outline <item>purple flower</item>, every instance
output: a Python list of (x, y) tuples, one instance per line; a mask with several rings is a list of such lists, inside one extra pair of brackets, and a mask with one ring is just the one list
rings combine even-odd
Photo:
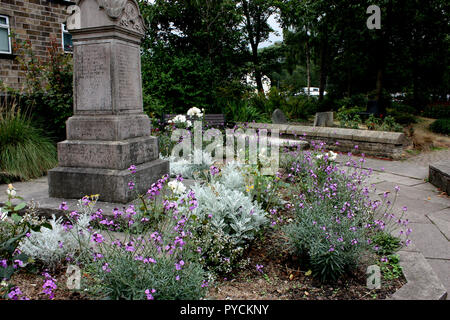
[(157, 291), (154, 289), (150, 289), (152, 290), (147, 289), (146, 288), (145, 293), (147, 297), (147, 300), (154, 300), (154, 296), (151, 294), (153, 294)]
[(125, 246), (125, 250), (131, 252), (135, 251), (135, 249), (133, 245), (135, 244), (131, 242), (127, 243)]
[(104, 257), (101, 253), (95, 253), (93, 254), (94, 260), (95, 261), (98, 259), (100, 259)]
[(133, 174), (137, 173), (136, 172), (136, 166), (135, 165), (132, 165), (127, 169)]
[(103, 270), (108, 273), (111, 272), (111, 268), (110, 270), (109, 265), (108, 263), (104, 263), (102, 267)]
[(183, 265), (185, 264), (183, 260), (180, 260), (179, 262), (175, 264), (176, 271), (177, 270), (181, 270)]
[(56, 280), (52, 277), (46, 272), (44, 272), (43, 275), (45, 276), (45, 280), (43, 286), (41, 287), (45, 290), (41, 291), (47, 295), (50, 300), (54, 299), (54, 295), (53, 290), (57, 289)]
[(210, 167), (210, 172), (212, 176), (214, 176), (219, 173), (219, 169), (217, 167), (213, 166)]
[(104, 237), (100, 234), (98, 233), (94, 233), (91, 240), (92, 242), (101, 243), (104, 241)]
[(60, 210), (64, 210), (64, 211), (68, 210), (68, 207), (66, 202), (62, 202), (59, 207)]
[(146, 258), (142, 261), (145, 263), (156, 263), (156, 260), (150, 257), (148, 258)]
[[(19, 296), (23, 294), (22, 293), (19, 287), (15, 287), (8, 293), (8, 297), (12, 300), (18, 300)], [(27, 298), (23, 299), (21, 300), (30, 300)]]
[(265, 267), (263, 265), (257, 264), (256, 265), (256, 270), (261, 273), (263, 273), (263, 270), (261, 270)]

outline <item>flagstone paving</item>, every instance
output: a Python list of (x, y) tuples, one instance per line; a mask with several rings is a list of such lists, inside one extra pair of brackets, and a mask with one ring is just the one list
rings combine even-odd
[(412, 232), (409, 237), (413, 242), (408, 250), (421, 252), (447, 291), (450, 292), (450, 197), (443, 193), (434, 186), (427, 182), (429, 169), (429, 164), (450, 158), (450, 150), (442, 150), (421, 154), (403, 161), (390, 161), (368, 158), (363, 165), (364, 168), (371, 168), (375, 171), (369, 181), (375, 184), (377, 194), (381, 195), (386, 191), (390, 191), (390, 199), (395, 192), (394, 186), (399, 186), (400, 190), (394, 205), (395, 210), (400, 210), (404, 207), (408, 208), (404, 217), (409, 219)]

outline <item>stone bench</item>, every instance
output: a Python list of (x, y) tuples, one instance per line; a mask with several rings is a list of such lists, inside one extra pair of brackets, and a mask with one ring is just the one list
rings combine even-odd
[[(298, 137), (303, 137), (307, 142), (318, 141), (322, 141), (327, 143), (327, 149), (336, 151), (358, 153), (364, 153), (367, 155), (396, 159), (400, 158), (404, 148), (408, 145), (408, 141), (404, 133), (379, 131), (364, 130), (340, 128), (326, 127), (317, 127), (296, 125), (284, 124), (251, 123), (247, 124), (249, 128), (273, 130), (278, 129), (280, 134), (280, 138), (287, 139), (294, 139)], [(354, 149), (355, 145), (358, 145), (358, 149)]]
[(443, 191), (450, 195), (450, 160), (446, 160), (435, 163), (429, 165), (429, 182)]

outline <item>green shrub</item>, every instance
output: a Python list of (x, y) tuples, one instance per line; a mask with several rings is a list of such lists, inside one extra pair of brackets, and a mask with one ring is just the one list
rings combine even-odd
[(382, 131), (402, 132), (403, 131), (403, 127), (395, 121), (395, 120), (392, 116), (388, 115), (383, 120), (383, 121), (377, 129), (377, 130)]
[[(202, 283), (205, 279), (205, 273), (200, 264), (186, 260), (182, 269), (175, 273), (175, 264), (179, 262), (177, 255), (163, 254), (157, 252), (156, 246), (145, 241), (142, 249), (138, 249), (134, 252), (130, 252), (124, 249), (110, 249), (103, 252), (104, 258), (97, 260), (88, 267), (87, 271), (98, 279), (101, 290), (101, 295), (109, 299), (146, 300), (145, 290), (150, 290), (155, 289), (154, 298), (160, 300), (197, 300), (203, 297), (205, 293)], [(145, 263), (137, 257), (153, 258), (158, 262), (154, 263)], [(129, 244), (134, 243), (132, 239)], [(179, 280), (175, 277), (179, 275)]]
[(413, 106), (403, 103), (393, 102), (392, 105), (391, 109), (397, 110), (398, 112), (411, 114), (414, 115), (418, 114), (418, 111)]
[(438, 133), (448, 135), (450, 134), (450, 118), (441, 118), (443, 119), (438, 119), (433, 122), (430, 126), (430, 130), (436, 133)]
[(48, 50), (47, 58), (43, 59), (37, 56), (33, 50), (30, 42), (15, 40), (19, 54), (17, 58), (21, 69), (24, 70), (26, 77), (25, 88), (24, 92), (16, 92), (14, 93), (21, 98), (18, 102), (22, 108), (31, 111), (33, 124), (38, 127), (43, 129), (47, 135), (57, 142), (65, 139), (66, 135), (66, 121), (73, 113), (73, 89), (72, 56), (63, 52), (60, 47), (60, 43), (55, 39), (51, 38), (51, 44)]
[[(256, 105), (252, 104), (252, 101), (247, 100), (243, 99), (244, 100), (231, 100), (227, 103), (224, 111), (227, 121), (238, 122), (250, 122), (254, 121), (259, 122), (268, 122), (271, 116), (265, 113)], [(258, 106), (263, 102), (258, 99)]]
[(381, 256), (385, 256), (394, 254), (397, 250), (401, 248), (400, 239), (386, 232), (378, 232), (372, 237), (372, 241), (374, 245), (378, 246), (377, 254)]
[(255, 95), (250, 98), (250, 104), (257, 110), (262, 110), (266, 120), (271, 119), (272, 114), (275, 109), (280, 109), (285, 113), (287, 118), (291, 120), (305, 120), (317, 111), (317, 99), (311, 98), (304, 95), (299, 95), (295, 96), (291, 95), (286, 92), (279, 91), (277, 88), (273, 87), (268, 94), (267, 97), (262, 95)]
[(394, 105), (393, 108), (388, 108), (387, 110), (387, 114), (392, 117), (395, 121), (396, 122), (403, 125), (408, 125), (412, 123), (417, 123), (417, 119), (415, 116), (416, 112), (414, 108), (407, 105)]
[[(192, 241), (191, 224), (194, 218), (191, 214), (195, 207), (196, 199), (193, 193), (165, 193), (166, 187), (171, 187), (167, 174), (152, 185), (146, 196), (142, 199), (144, 206), (139, 208), (130, 205), (125, 212), (115, 211), (114, 217), (103, 217), (99, 210), (91, 217), (109, 224), (117, 225), (119, 216), (126, 215), (129, 223), (124, 226), (118, 240), (117, 234), (108, 229), (102, 230), (103, 235), (99, 233), (92, 234), (92, 241), (96, 242), (92, 259), (84, 261), (85, 271), (92, 276), (94, 282), (88, 286), (92, 293), (106, 299), (118, 299), (139, 300), (143, 299), (180, 300), (197, 300), (205, 296), (209, 276), (202, 268), (200, 253), (203, 251)], [(134, 235), (135, 224), (143, 224), (144, 220), (140, 219), (142, 212), (145, 218), (150, 218), (147, 213), (151, 215), (156, 211), (155, 206), (159, 206), (162, 202), (163, 215), (159, 219), (155, 219), (147, 229), (138, 235)], [(162, 200), (158, 195), (164, 195)]]
[(14, 180), (27, 180), (39, 177), (45, 174), (50, 169), (57, 165), (57, 151), (55, 146), (50, 139), (44, 136), (43, 131), (32, 126), (30, 118), (24, 113), (17, 109), (15, 105), (0, 108), (0, 181), (7, 182)]
[(408, 220), (403, 220), (404, 210), (399, 215), (392, 212), (393, 204), (383, 200), (371, 200), (366, 182), (370, 173), (361, 170), (362, 161), (356, 161), (349, 157), (347, 163), (344, 159), (346, 171), (335, 162), (336, 154), (329, 152), (324, 153), (324, 144), (313, 145), (314, 151), (299, 152), (296, 156), (292, 155), (284, 165), (290, 165), (288, 171), (292, 184), (288, 190), (292, 196), (295, 213), (293, 221), (283, 227), (292, 252), (310, 265), (314, 276), (323, 281), (335, 280), (345, 273), (354, 270), (361, 263), (361, 259), (370, 249), (376, 250), (373, 243), (374, 237), (378, 243), (383, 243), (383, 253), (394, 249), (394, 244), (407, 245), (408, 240), (395, 243), (389, 239), (377, 236), (379, 232), (386, 232), (400, 228), (402, 233), (408, 236), (410, 231), (403, 231)]
[(433, 104), (427, 105), (422, 114), (422, 116), (432, 118), (438, 119), (443, 118), (450, 118), (450, 106), (447, 102), (446, 104), (442, 103), (443, 104)]
[(339, 109), (339, 110), (336, 114), (336, 118), (339, 122), (340, 127), (345, 128), (357, 129), (359, 128), (359, 124), (362, 123), (361, 117), (360, 117), (358, 113), (363, 109), (358, 108), (354, 108), (346, 109), (344, 107)]

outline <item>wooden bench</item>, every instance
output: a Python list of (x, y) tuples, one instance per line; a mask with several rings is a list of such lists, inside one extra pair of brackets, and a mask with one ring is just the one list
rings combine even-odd
[[(203, 123), (208, 127), (225, 127), (226, 122), (224, 114), (205, 114), (203, 117)], [(162, 123), (167, 124), (169, 120), (173, 119), (178, 114), (164, 114), (163, 116)], [(187, 120), (193, 121), (192, 117), (185, 115)]]

